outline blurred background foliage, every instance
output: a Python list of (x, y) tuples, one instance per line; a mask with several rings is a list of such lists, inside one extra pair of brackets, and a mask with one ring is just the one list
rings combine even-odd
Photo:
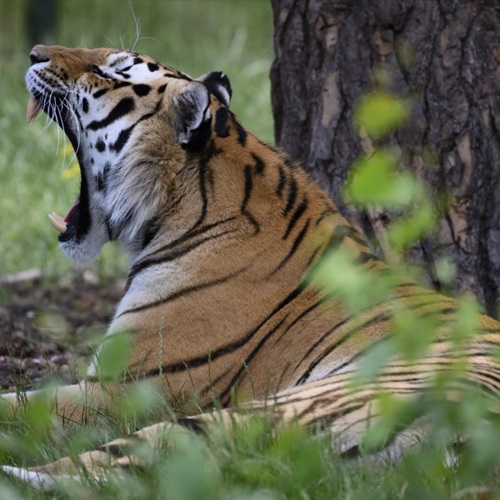
[[(273, 142), (273, 123), (270, 102), (269, 70), (272, 59), (272, 18), (270, 1), (264, 0), (129, 0), (57, 0), (56, 5), (56, 31), (46, 35), (40, 42), (89, 47), (107, 46), (133, 48), (194, 76), (220, 69), (229, 75), (234, 91), (231, 107), (247, 128), (266, 141)], [(46, 119), (42, 116), (28, 126), (25, 120), (28, 97), (23, 76), (29, 64), (30, 39), (37, 35), (27, 36), (30, 18), (28, 14), (29, 0), (0, 0), (0, 171), (0, 276), (35, 267), (52, 276), (66, 273), (71, 265), (57, 248), (57, 233), (50, 225), (46, 214), (52, 211), (66, 215), (78, 192), (79, 174), (74, 162), (73, 153), (64, 136), (53, 123), (45, 128)], [(113, 245), (107, 245), (98, 261), (92, 265), (100, 276), (113, 275), (125, 268), (125, 260)], [(37, 9), (47, 2), (34, 0)], [(32, 16), (44, 17), (38, 11)]]

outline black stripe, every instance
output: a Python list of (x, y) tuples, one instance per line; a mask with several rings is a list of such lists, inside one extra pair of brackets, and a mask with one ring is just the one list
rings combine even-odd
[(133, 125), (121, 131), (115, 143), (111, 144), (110, 145), (110, 150), (115, 151), (119, 153), (123, 148), (129, 139), (132, 132), (136, 125), (137, 124), (133, 124)]
[(152, 308), (178, 299), (187, 295), (225, 283), (247, 270), (247, 266), (238, 271), (208, 282), (192, 285), (182, 289), (168, 296), (155, 301), (128, 309), (119, 314), (116, 318), (129, 314)]
[(307, 198), (305, 196), (304, 198), (295, 211), (289, 221), (289, 223), (285, 232), (285, 233), (282, 238), (285, 241), (296, 224), (307, 208), (308, 204)]
[(100, 191), (104, 191), (105, 193), (108, 185), (108, 177), (110, 172), (111, 166), (110, 162), (106, 162), (104, 165), (102, 172), (99, 172), (97, 176), (97, 189)]
[[(238, 371), (229, 384), (225, 391), (226, 393), (221, 394), (221, 398), (225, 397), (240, 376), (247, 368), (252, 360), (258, 352), (277, 330), (283, 325), (284, 321), (288, 318), (288, 313), (283, 320), (278, 323), (271, 331), (264, 336), (250, 355), (246, 358), (242, 367)], [(324, 297), (304, 311), (288, 325), (286, 329), (276, 340), (273, 347), (302, 319), (325, 301), (328, 297)]]
[(373, 266), (363, 269), (367, 271), (372, 271), (374, 266), (375, 266), (375, 262), (380, 262), (380, 259), (378, 257), (371, 253), (362, 251), (359, 254), (356, 258), (353, 263), (356, 265), (363, 265), (367, 263), (368, 262), (372, 262), (373, 260)]
[(280, 197), (281, 199), (286, 182), (286, 180), (284, 170), (282, 166), (278, 164), (278, 173), (279, 177), (278, 184), (276, 190), (276, 195)]
[(109, 125), (125, 115), (129, 113), (134, 109), (135, 105), (134, 99), (130, 97), (126, 97), (121, 100), (110, 112), (104, 119), (92, 121), (87, 127), (89, 129), (95, 131), (101, 128), (103, 128)]
[[(187, 254), (205, 243), (214, 239), (228, 235), (236, 231), (236, 229), (227, 229), (225, 231), (205, 237), (181, 248), (175, 249), (168, 254), (159, 256), (155, 258), (150, 258), (149, 256), (133, 266), (128, 276), (126, 290), (130, 287), (132, 281), (135, 276), (152, 266), (156, 265), (160, 265), (164, 263), (173, 261)], [(154, 252), (155, 256), (158, 252)], [(151, 241), (152, 236), (149, 240)]]
[[(326, 357), (334, 350), (344, 343), (356, 334), (381, 320), (386, 321), (391, 319), (390, 311), (383, 311), (361, 325), (348, 332), (325, 350), (320, 357), (315, 360), (306, 370), (299, 380), (299, 384), (305, 382), (314, 368)], [(363, 350), (354, 355), (352, 359), (344, 363), (341, 367), (345, 367), (355, 359), (362, 356), (362, 354), (379, 342), (387, 340), (388, 336), (373, 342)], [(424, 313), (420, 313), (418, 317), (424, 317), (438, 314), (441, 315), (456, 311), (456, 308), (447, 308), (437, 311), (431, 311)], [(421, 307), (435, 304), (435, 301), (427, 303), (412, 304), (406, 306), (410, 310), (416, 310)], [(296, 366), (298, 367), (314, 349), (320, 344), (318, 340), (308, 351), (306, 354)], [(322, 336), (321, 341), (332, 333), (336, 329), (346, 323), (347, 319), (336, 325), (333, 329)], [(338, 367), (331, 372), (333, 374), (340, 368)], [(391, 299), (396, 301), (398, 297)]]
[[(143, 259), (132, 266), (129, 272), (124, 293), (129, 289), (133, 279), (135, 276), (152, 265), (160, 264), (163, 260), (168, 261), (177, 258), (184, 250), (175, 250), (175, 247), (182, 245), (190, 241), (189, 240), (208, 232), (220, 225), (233, 221), (235, 217), (231, 217), (222, 221), (218, 221), (195, 230), (186, 232), (183, 236), (165, 245), (144, 257)], [(193, 249), (197, 246), (212, 238), (212, 236), (203, 239), (197, 243), (190, 243), (185, 250), (186, 253)], [(159, 255), (167, 251), (174, 249), (172, 256), (173, 257), (161, 255)], [(228, 230), (223, 233), (226, 234), (230, 231)]]
[(114, 457), (118, 458), (122, 458), (130, 455), (131, 449), (139, 444), (144, 442), (142, 438), (135, 433), (128, 436), (125, 440), (126, 449), (124, 450), (122, 445), (111, 442), (101, 446), (99, 449), (104, 451), (110, 454)]
[(245, 359), (242, 363), (242, 365), (235, 374), (232, 378), (224, 391), (219, 396), (220, 400), (224, 403), (224, 399), (228, 396), (229, 392), (237, 385), (237, 381), (241, 376), (248, 368), (249, 364), (252, 360), (258, 353), (267, 341), (283, 324), (287, 320), (288, 315), (287, 315), (274, 327), (261, 339), (257, 345)]
[[(353, 316), (349, 316), (336, 324), (333, 328), (329, 330), (318, 339), (308, 350), (297, 364), (296, 367), (300, 366), (303, 361), (329, 336), (341, 327), (345, 325), (349, 321), (351, 321), (356, 318)], [(400, 295), (395, 298), (391, 297), (383, 301), (376, 304), (375, 307), (382, 305), (388, 302), (393, 302), (394, 300), (398, 300), (408, 298), (412, 298), (418, 296), (424, 296), (431, 295), (433, 299), (435, 296), (435, 292), (430, 291), (428, 292), (424, 292), (420, 294), (416, 294)], [(435, 300), (430, 302), (424, 303), (414, 304), (414, 310), (418, 308), (421, 305), (427, 305), (434, 304)], [(326, 296), (331, 299), (336, 293), (332, 292)], [(344, 339), (348, 338), (351, 334), (355, 334), (357, 330), (355, 330), (347, 335), (349, 336), (344, 336)], [(376, 343), (374, 343), (369, 346), (370, 347)]]
[(246, 165), (244, 170), (245, 182), (244, 193), (244, 197), (241, 208), (241, 213), (244, 214), (252, 191), (253, 185), (251, 167), (248, 165)]
[(186, 80), (190, 82), (194, 80), (188, 75), (182, 72), (178, 70), (175, 70), (179, 73), (178, 74), (177, 78)]
[(292, 176), (290, 180), (289, 187), (287, 202), (286, 206), (283, 213), (286, 216), (288, 212), (292, 209), (295, 203), (297, 194), (297, 183), (294, 177)]
[(119, 89), (125, 87), (127, 87), (133, 85), (129, 82), (125, 81), (119, 81), (121, 82), (116, 82), (113, 87), (113, 90)]
[(248, 165), (246, 165), (244, 171), (245, 181), (244, 194), (244, 198), (241, 207), (241, 214), (245, 216), (250, 223), (254, 226), (256, 235), (260, 232), (260, 227), (258, 223), (251, 213), (247, 210), (247, 206), (252, 192), (253, 186), (252, 168)]
[(237, 134), (237, 139), (241, 146), (245, 146), (246, 145), (247, 137), (247, 132), (243, 127), (237, 120), (235, 115), (231, 112), (228, 113), (230, 113), (231, 121), (236, 130)]
[(255, 163), (255, 170), (256, 174), (260, 174), (259, 175), (263, 173), (265, 168), (265, 164), (261, 158), (259, 156), (252, 152), (251, 155)]
[(151, 90), (151, 86), (144, 84), (136, 84), (134, 85), (133, 86), (133, 90), (137, 96), (142, 97), (148, 95)]
[(306, 271), (312, 265), (315, 259), (318, 254), (322, 249), (322, 247), (320, 246), (316, 248), (309, 259), (305, 267)]
[(207, 214), (208, 208), (208, 193), (206, 184), (206, 178), (210, 171), (210, 167), (208, 165), (208, 160), (204, 160), (199, 162), (198, 176), (199, 184), (199, 189), (201, 200), (202, 205), (200, 214), (197, 220), (190, 230), (192, 231), (199, 226), (204, 222)]
[[(472, 372), (471, 378), (474, 380), (479, 378), (481, 385), (488, 386), (489, 390), (498, 393), (500, 392), (500, 377), (496, 376), (490, 371), (491, 367), (487, 365), (485, 368), (480, 370), (478, 367), (473, 365), (473, 367), (470, 371)], [(495, 387), (496, 391), (493, 389)], [(472, 376), (475, 375), (475, 378)]]
[[(348, 317), (343, 319), (337, 323), (329, 330), (318, 339), (308, 350), (302, 357), (296, 365), (295, 371), (302, 363), (324, 340), (343, 326), (349, 321), (353, 319), (352, 317)], [(299, 381), (299, 384), (302, 379), (302, 377)]]
[[(247, 342), (252, 339), (255, 334), (276, 314), (290, 303), (302, 293), (306, 287), (305, 283), (301, 283), (298, 287), (291, 292), (285, 299), (281, 301), (267, 317), (256, 327), (248, 334), (242, 339), (236, 343), (231, 344), (231, 352), (243, 345)], [(223, 399), (227, 397), (229, 393), (233, 388), (233, 383), (231, 383), (220, 393), (219, 400), (223, 402)], [(215, 359), (214, 358), (213, 353), (211, 356), (211, 360)], [(280, 326), (282, 323), (280, 321)], [(277, 330), (275, 328), (273, 331)]]
[(310, 224), (310, 219), (308, 219), (305, 225), (294, 241), (290, 250), (286, 256), (273, 272), (271, 273), (272, 275), (284, 267), (289, 260), (295, 253), (298, 249), (301, 243), (307, 232), (308, 228)]
[(316, 221), (315, 224), (318, 225), (326, 218), (332, 215), (338, 214), (338, 211), (334, 210), (333, 208), (329, 207), (322, 212)]
[(228, 123), (229, 115), (228, 109), (225, 107), (220, 107), (216, 112), (215, 116), (214, 129), (215, 132), (218, 137), (225, 138), (229, 136), (230, 130)]
[(364, 240), (356, 229), (350, 225), (344, 224), (345, 225), (340, 225), (335, 228), (335, 233), (338, 237), (351, 239), (359, 245), (368, 248), (368, 243)]
[(161, 218), (155, 216), (148, 220), (145, 224), (146, 229), (145, 230), (142, 237), (141, 250), (143, 250), (155, 237), (162, 226), (162, 222)]
[(192, 431), (196, 434), (205, 436), (205, 430), (201, 422), (194, 417), (186, 417), (184, 418), (178, 418), (176, 422), (179, 425)]
[(147, 113), (142, 116), (134, 123), (129, 127), (121, 131), (115, 143), (110, 145), (110, 150), (120, 152), (128, 141), (133, 130), (139, 123), (148, 119), (156, 114), (161, 104), (161, 100), (159, 100), (153, 112)]
[[(232, 372), (234, 368), (230, 366), (229, 368), (221, 372), (218, 376), (213, 379), (211, 378), (211, 374), (209, 374), (208, 381), (207, 385), (199, 391), (199, 394), (202, 398), (206, 396), (212, 389), (215, 386), (223, 379), (228, 376), (229, 376), (230, 372)], [(209, 364), (211, 361), (211, 356), (210, 354), (210, 359)]]
[(322, 297), (316, 302), (301, 313), (293, 322), (289, 324), (285, 332), (276, 339), (275, 345), (284, 337), (285, 337), (288, 332), (301, 320), (310, 313), (316, 309), (327, 301), (332, 299), (335, 295), (334, 291), (326, 294)]
[(327, 261), (333, 251), (339, 248), (343, 242), (344, 238), (348, 237), (363, 247), (368, 248), (367, 243), (363, 240), (360, 237), (356, 230), (350, 226), (346, 225), (337, 225), (334, 229), (327, 244), (326, 245), (320, 257), (314, 267), (316, 269), (321, 267), (326, 259)]
[[(196, 367), (213, 362), (220, 357), (233, 352), (238, 349), (252, 339), (257, 332), (261, 329), (263, 325), (279, 311), (295, 299), (306, 287), (306, 283), (301, 283), (297, 288), (292, 291), (289, 295), (278, 304), (270, 314), (253, 329), (241, 338), (208, 354), (170, 365), (166, 365), (161, 368), (157, 368), (144, 373), (145, 377), (149, 377), (157, 375), (161, 372), (166, 373), (171, 373), (188, 370), (190, 368)], [(224, 393), (232, 388), (228, 387)]]
[(100, 97), (106, 93), (109, 89), (104, 88), (99, 90), (95, 92), (94, 91), (93, 97), (96, 99)]
[[(186, 75), (180, 72), (178, 73), (180, 74), (175, 73), (167, 72), (162, 75), (165, 77), (166, 77), (174, 79), (183, 80), (192, 81), (192, 79)], [(173, 71), (172, 67), (171, 69), (170, 67), (169, 69)]]
[(277, 345), (290, 331), (298, 322), (321, 305), (321, 300), (318, 300), (317, 302), (310, 306), (297, 317), (293, 322), (289, 324), (284, 332), (276, 339), (274, 345), (273, 343), (273, 347)]

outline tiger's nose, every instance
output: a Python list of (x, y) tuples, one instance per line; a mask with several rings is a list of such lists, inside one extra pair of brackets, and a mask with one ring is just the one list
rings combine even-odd
[(50, 58), (45, 55), (43, 50), (43, 46), (38, 46), (37, 44), (31, 51), (29, 56), (31, 61), (32, 65), (37, 63), (46, 62), (50, 60)]

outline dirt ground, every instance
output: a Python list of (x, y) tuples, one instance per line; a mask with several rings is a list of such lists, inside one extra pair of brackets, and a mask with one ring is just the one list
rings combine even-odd
[(53, 377), (66, 383), (74, 382), (85, 369), (92, 347), (101, 339), (112, 316), (123, 287), (123, 282), (99, 283), (97, 277), (88, 271), (78, 273), (62, 278), (58, 282), (43, 277), (36, 270), (14, 276), (0, 277), (0, 390), (13, 391), (17, 386), (26, 389), (38, 386), (42, 382)]

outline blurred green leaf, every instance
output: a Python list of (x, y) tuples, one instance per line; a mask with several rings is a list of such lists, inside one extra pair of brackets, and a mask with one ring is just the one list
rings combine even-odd
[(439, 320), (437, 314), (428, 313), (423, 315), (409, 309), (404, 309), (401, 307), (394, 315), (392, 325), (392, 330), (394, 334), (393, 339), (397, 352), (407, 361), (414, 361), (425, 356), (436, 336)]
[(397, 172), (398, 158), (391, 149), (380, 149), (369, 155), (364, 155), (353, 164), (352, 175), (346, 189), (346, 193), (349, 201), (361, 206), (374, 205), (380, 205), (384, 207), (402, 207), (406, 206), (421, 196), (422, 190), (412, 174), (408, 172)]
[(62, 341), (66, 340), (71, 336), (72, 328), (69, 322), (62, 315), (49, 310), (40, 309), (36, 311), (36, 314), (33, 322), (41, 331), (56, 341)]
[(397, 354), (397, 349), (392, 339), (387, 339), (389, 340), (381, 341), (372, 347), (359, 365), (354, 377), (354, 387), (358, 388), (364, 384), (374, 381), (380, 374), (384, 366), (390, 358)]
[(2, 481), (1, 483), (0, 492), (0, 500), (24, 500), (24, 496), (17, 490)]
[(392, 280), (389, 273), (381, 280), (379, 275), (369, 271), (359, 266), (353, 259), (351, 252), (345, 249), (340, 248), (329, 255), (315, 270), (312, 276), (312, 280), (321, 288), (326, 288), (332, 292), (337, 293), (344, 302), (349, 310), (354, 313), (359, 313), (374, 303), (383, 300), (391, 290), (393, 286)]
[(153, 385), (148, 382), (138, 382), (128, 388), (121, 402), (119, 412), (121, 418), (138, 418), (146, 414), (158, 400), (158, 395)]
[(376, 396), (377, 409), (380, 417), (375, 423), (368, 428), (363, 439), (363, 446), (366, 451), (371, 452), (376, 450), (388, 444), (395, 432), (399, 430), (404, 426), (411, 423), (415, 418), (419, 411), (418, 402), (414, 400), (405, 398), (383, 391)]
[(456, 275), (456, 269), (454, 263), (448, 258), (439, 258), (435, 263), (436, 274), (440, 282), (444, 284), (450, 284), (455, 279)]
[(131, 349), (131, 339), (129, 335), (124, 333), (116, 333), (109, 336), (105, 337), (97, 352), (97, 372), (99, 377), (105, 380), (115, 380), (119, 379), (127, 365), (128, 360)]
[(376, 139), (394, 131), (404, 123), (408, 117), (411, 110), (409, 102), (386, 92), (380, 91), (365, 95), (359, 102), (355, 111), (355, 121), (356, 125), (364, 130), (370, 136)]
[(183, 446), (179, 444), (175, 453), (167, 459), (158, 476), (160, 491), (168, 492), (167, 498), (174, 500), (204, 500), (208, 498), (217, 498), (220, 484), (220, 470), (215, 460), (201, 439), (191, 435), (189, 440)]
[(25, 421), (29, 426), (31, 431), (30, 435), (40, 441), (46, 438), (49, 434), (52, 428), (52, 412), (42, 390), (42, 393), (38, 398), (32, 399), (25, 409), (23, 416)]
[(389, 238), (390, 242), (395, 249), (401, 250), (405, 250), (428, 234), (436, 226), (436, 215), (432, 206), (427, 202), (423, 202), (413, 213), (397, 220), (390, 225), (389, 230)]
[(479, 324), (479, 318), (480, 310), (476, 298), (471, 294), (465, 294), (457, 299), (456, 304), (456, 311), (451, 334), (452, 339), (458, 348), (462, 346), (464, 342), (470, 339), (475, 334)]

